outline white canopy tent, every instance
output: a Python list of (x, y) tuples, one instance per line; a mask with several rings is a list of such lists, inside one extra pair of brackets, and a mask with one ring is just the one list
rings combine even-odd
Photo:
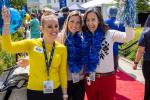
[(104, 18), (108, 17), (107, 16), (107, 8), (112, 5), (115, 5), (117, 2), (114, 0), (93, 0), (91, 1), (90, 1), (81, 5), (82, 7), (87, 8), (96, 6), (100, 6), (102, 9), (102, 13)]
[(118, 3), (114, 0), (93, 0), (91, 1), (90, 1), (81, 5), (82, 7), (87, 8), (97, 6), (102, 6), (102, 4), (114, 4)]

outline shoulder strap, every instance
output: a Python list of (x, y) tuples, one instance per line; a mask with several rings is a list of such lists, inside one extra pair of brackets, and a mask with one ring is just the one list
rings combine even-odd
[(8, 90), (7, 90), (3, 100), (9, 100), (9, 98), (12, 92), (12, 89)]

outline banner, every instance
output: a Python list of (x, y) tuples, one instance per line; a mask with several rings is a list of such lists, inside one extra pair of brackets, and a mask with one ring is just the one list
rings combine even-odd
[(67, 6), (66, 0), (59, 0), (60, 6), (60, 8)]

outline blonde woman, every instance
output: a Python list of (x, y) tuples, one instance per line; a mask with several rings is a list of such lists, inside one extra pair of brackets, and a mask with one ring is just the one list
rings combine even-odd
[(68, 73), (68, 87), (67, 91), (68, 95), (68, 100), (84, 100), (84, 95), (85, 91), (84, 86), (84, 77), (83, 68), (81, 60), (82, 56), (82, 48), (81, 50), (82, 44), (82, 39), (83, 41), (82, 34), (82, 24), (83, 26), (82, 16), (80, 12), (78, 11), (73, 11), (71, 12), (70, 12), (64, 24), (64, 26), (61, 33), (60, 33), (58, 37), (58, 41), (59, 41), (64, 44), (67, 48), (68, 58), (67, 57)]
[(44, 35), (43, 38), (33, 39), (28, 39), (20, 41), (15, 42), (11, 42), (10, 29), (10, 17), (8, 9), (4, 6), (2, 10), (3, 14), (2, 12), (4, 22), (4, 26), (2, 38), (2, 48), (6, 51), (11, 53), (26, 52), (28, 53), (29, 57), (29, 63), (30, 67), (29, 72), (29, 79), (27, 89), (27, 96), (28, 100), (67, 100), (67, 72), (66, 67), (67, 55), (67, 51), (65, 46), (54, 40), (56, 39), (59, 29), (58, 20), (56, 16), (52, 15), (44, 16), (41, 22), (42, 24), (41, 29)]

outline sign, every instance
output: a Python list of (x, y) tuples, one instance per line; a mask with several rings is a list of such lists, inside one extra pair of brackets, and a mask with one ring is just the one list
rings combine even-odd
[(67, 0), (59, 0), (60, 6), (60, 8), (67, 6), (66, 1)]

